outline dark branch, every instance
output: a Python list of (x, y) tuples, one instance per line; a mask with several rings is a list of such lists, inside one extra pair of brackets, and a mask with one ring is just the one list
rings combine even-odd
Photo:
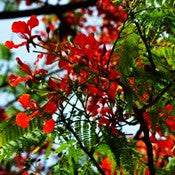
[(137, 118), (140, 124), (140, 128), (135, 137), (138, 137), (140, 134), (142, 130), (144, 134), (144, 138), (143, 136), (142, 140), (145, 144), (147, 149), (148, 162), (148, 166), (150, 174), (151, 175), (155, 175), (156, 171), (155, 170), (153, 158), (153, 151), (151, 142), (149, 136), (149, 130), (145, 121), (143, 117), (143, 111), (139, 109), (136, 107), (134, 107), (134, 111), (137, 116)]
[(139, 140), (140, 138), (139, 139), (141, 132), (142, 134), (142, 131), (141, 126), (138, 131), (136, 133), (134, 137), (135, 140)]
[(156, 68), (156, 67), (153, 61), (152, 54), (149, 46), (146, 39), (143, 34), (140, 27), (139, 23), (136, 21), (134, 21), (135, 24), (137, 28), (139, 34), (142, 40), (143, 41), (147, 51), (148, 55), (148, 59), (154, 71)]
[(4, 83), (0, 85), (0, 88), (3, 88), (9, 85), (8, 82), (4, 82)]
[(86, 8), (90, 6), (94, 6), (96, 4), (97, 0), (86, 0), (88, 1), (83, 1), (76, 3), (71, 3), (64, 5), (58, 5), (52, 6), (54, 5), (48, 5), (38, 8), (28, 10), (12, 11), (5, 11), (0, 13), (0, 19), (9, 19), (21, 17), (25, 17), (33, 15), (42, 15), (57, 14), (61, 14), (68, 11), (74, 10), (80, 8)]
[(73, 134), (77, 141), (80, 147), (87, 155), (97, 168), (100, 173), (100, 174), (105, 175), (104, 171), (102, 170), (98, 163), (95, 159), (92, 152), (89, 152), (86, 148), (82, 143), (80, 139), (79, 138), (76, 133), (70, 125), (71, 124), (67, 123), (63, 115), (63, 114), (58, 115), (60, 116), (62, 121), (65, 125), (68, 130)]
[(127, 20), (127, 18), (122, 25), (122, 27), (118, 34), (118, 36), (114, 43), (111, 51), (108, 59), (107, 66), (107, 71), (109, 66), (111, 59), (112, 55), (115, 49), (117, 43), (120, 38), (120, 36), (123, 30), (124, 30), (125, 24)]
[(158, 102), (161, 98), (172, 86), (174, 81), (170, 83), (160, 92), (160, 94), (150, 102), (149, 103), (149, 104), (144, 105), (141, 110), (144, 111), (148, 108), (152, 106)]

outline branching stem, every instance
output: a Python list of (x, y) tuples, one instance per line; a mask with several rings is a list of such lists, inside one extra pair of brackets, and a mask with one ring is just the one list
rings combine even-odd
[(86, 148), (82, 143), (80, 139), (79, 138), (76, 133), (70, 125), (71, 124), (67, 123), (63, 115), (64, 114), (60, 114), (60, 116), (62, 120), (62, 121), (65, 125), (67, 129), (71, 132), (76, 139), (80, 147), (87, 155), (91, 160), (97, 168), (100, 173), (100, 174), (105, 175), (104, 171), (103, 170), (99, 165), (97, 161), (95, 159), (92, 152), (89, 152)]

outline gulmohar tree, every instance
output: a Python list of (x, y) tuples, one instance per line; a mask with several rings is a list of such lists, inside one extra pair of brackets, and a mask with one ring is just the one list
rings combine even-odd
[[(0, 45), (0, 57), (9, 63), (13, 61), (11, 51), (22, 47), (26, 48), (26, 59), (17, 57), (16, 62), (18, 68), (8, 68), (1, 76), (0, 91), (15, 96), (13, 100), (0, 109), (0, 147), (1, 174), (9, 174), (13, 173), (25, 175), (29, 174), (92, 175), (98, 174), (109, 175), (126, 174), (135, 175), (171, 175), (175, 173), (175, 134), (175, 102), (174, 98), (175, 50), (175, 21), (174, 0), (165, 1), (159, 0), (97, 0), (72, 0), (66, 4), (62, 5), (60, 0), (54, 6), (51, 1), (33, 0), (25, 0), (26, 5), (34, 8), (19, 10), (20, 4), (25, 2), (19, 0), (9, 1), (4, 1), (4, 10), (0, 14), (0, 19), (5, 19), (21, 17), (28, 17), (28, 20), (18, 19), (14, 20), (11, 29), (14, 34), (19, 36), (19, 43), (7, 39), (5, 43)], [(37, 55), (33, 64), (27, 63), (29, 52), (33, 52)], [(39, 23), (43, 23), (46, 29), (36, 30)], [(53, 155), (52, 160), (52, 165), (47, 166), (46, 160)], [(134, 133), (123, 129), (127, 126), (132, 126)], [(40, 19), (37, 15), (43, 15)]]

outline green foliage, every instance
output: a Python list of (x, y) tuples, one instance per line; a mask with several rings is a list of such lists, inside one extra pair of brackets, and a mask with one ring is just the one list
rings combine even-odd
[(97, 144), (99, 139), (97, 133), (97, 123), (94, 121), (91, 122), (87, 121), (79, 120), (75, 122), (75, 129), (76, 133), (82, 142), (88, 150), (90, 150)]
[[(44, 106), (46, 103), (46, 98), (55, 102), (60, 113), (55, 113), (56, 117), (56, 126), (54, 131), (46, 136), (41, 129), (43, 125), (43, 119), (39, 118), (32, 120), (28, 129), (23, 129), (17, 126), (13, 117), (9, 120), (0, 124), (0, 162), (3, 161), (7, 162), (15, 152), (20, 153), (26, 150), (30, 150), (33, 145), (38, 144), (33, 152), (37, 152), (45, 143), (49, 143), (46, 149), (46, 160), (52, 154), (56, 155), (58, 159), (52, 167), (54, 174), (64, 175), (68, 174), (73, 175), (94, 175), (99, 173), (95, 166), (94, 161), (100, 164), (104, 157), (108, 157), (112, 162), (112, 172), (116, 169), (118, 173), (122, 167), (125, 175), (133, 175), (137, 169), (139, 175), (143, 175), (148, 167), (143, 158), (136, 150), (136, 142), (121, 131), (126, 124), (131, 125), (142, 125), (139, 139), (145, 141), (145, 128), (149, 130), (148, 133), (156, 133), (158, 128), (166, 137), (169, 130), (165, 122), (167, 115), (175, 115), (175, 111), (170, 112), (165, 110), (165, 105), (170, 104), (175, 105), (174, 95), (175, 51), (174, 37), (175, 33), (175, 15), (174, 6), (175, 4), (173, 0), (141, 0), (130, 1), (126, 0), (127, 5), (124, 7), (128, 13), (128, 17), (123, 26), (117, 28), (120, 32), (116, 44), (112, 50), (114, 50), (110, 60), (114, 59), (115, 68), (121, 73), (121, 77), (108, 76), (108, 81), (105, 86), (113, 85), (116, 81), (123, 90), (121, 92), (117, 89), (116, 99), (105, 98), (108, 90), (112, 90), (108, 86), (103, 93), (96, 93), (100, 87), (96, 82), (105, 83), (106, 77), (103, 77), (103, 73), (112, 72), (110, 69), (106, 71), (100, 68), (101, 63), (97, 64), (102, 72), (90, 74), (86, 82), (81, 84), (78, 80), (72, 81), (78, 75), (82, 74), (81, 81), (84, 81), (86, 75), (83, 71), (87, 72), (85, 62), (73, 64), (73, 69), (66, 60), (64, 66), (70, 66), (71, 74), (65, 82), (56, 74), (52, 77), (54, 80), (52, 89), (48, 84), (48, 79), (45, 75), (36, 77), (26, 83), (26, 90), (21, 84), (17, 87), (8, 87), (6, 91), (17, 97), (24, 92), (31, 94), (32, 99), (36, 100), (39, 106), (38, 108), (45, 119), (50, 118), (50, 114), (44, 111)], [(56, 50), (54, 53), (63, 47), (62, 54), (58, 55), (58, 59), (66, 59), (72, 56), (68, 52), (77, 52), (77, 57), (80, 49), (89, 53), (89, 48), (93, 50), (88, 43), (83, 49), (83, 45), (87, 42), (83, 40), (80, 46), (77, 45), (75, 50), (64, 48), (64, 43), (57, 43)], [(165, 174), (170, 175), (174, 172), (174, 158), (172, 158), (169, 164), (162, 169), (156, 168), (157, 173), (161, 175)], [(13, 54), (2, 44), (0, 44), (0, 59), (10, 61)], [(55, 32), (48, 32), (48, 39), (42, 47), (49, 46), (44, 50), (50, 52), (55, 47), (55, 43), (52, 43), (52, 36)], [(99, 105), (98, 110), (98, 114), (94, 116), (87, 109), (89, 100), (94, 105)], [(8, 1), (5, 10), (12, 11), (18, 9), (18, 4)], [(11, 106), (7, 108), (8, 115), (13, 116), (18, 112), (18, 107)], [(99, 112), (102, 107), (107, 107), (115, 113), (106, 112), (104, 115)], [(7, 75), (0, 74), (0, 86), (6, 82)], [(92, 85), (92, 91), (96, 92), (92, 95), (86, 93), (88, 84)], [(149, 121), (142, 119), (144, 111), (150, 114)], [(99, 120), (102, 115), (106, 119), (100, 128), (98, 126)], [(77, 59), (83, 58), (88, 62), (88, 57), (82, 52)], [(118, 135), (113, 134), (109, 127), (114, 126)], [(110, 26), (120, 24), (122, 20), (115, 24), (113, 18)], [(16, 73), (22, 76), (26, 76), (23, 70)], [(135, 124), (128, 122), (131, 118), (138, 122)], [(123, 0), (114, 0), (113, 3), (120, 4)], [(149, 129), (145, 126), (148, 122), (152, 123)], [(21, 63), (20, 67), (24, 69), (29, 69)], [(60, 23), (64, 23), (64, 16), (63, 14)], [(108, 16), (107, 14), (104, 23), (108, 25), (107, 20)], [(49, 20), (49, 25), (52, 25), (52, 16)], [(97, 53), (92, 56), (101, 58)], [(122, 15), (117, 14), (116, 21)], [(55, 85), (56, 88), (63, 87), (58, 90), (54, 90)], [(104, 31), (107, 30), (108, 26), (104, 26)], [(29, 41), (35, 46), (34, 40)], [(166, 116), (160, 117), (161, 112)], [(64, 87), (71, 90), (64, 91)], [(77, 58), (72, 57), (69, 61)], [(130, 82), (131, 78), (133, 78), (133, 83)], [(58, 40), (57, 35), (54, 42)], [(105, 49), (103, 48), (105, 60)], [(143, 98), (145, 92), (147, 97)], [(92, 13), (90, 9), (88, 15)], [(78, 74), (74, 78), (74, 73)], [(119, 6), (117, 10), (121, 10)], [(98, 81), (97, 75), (100, 77)], [(140, 112), (138, 116), (137, 110)], [(76, 28), (75, 25), (72, 29)], [(60, 115), (66, 113), (66, 115)]]
[(28, 150), (32, 146), (35, 144), (40, 142), (41, 140), (44, 141), (46, 136), (42, 131), (41, 128), (42, 124), (42, 120), (38, 118), (39, 119), (36, 119), (32, 120), (30, 125), (27, 129), (23, 129), (15, 124), (14, 125), (14, 120), (13, 118), (9, 120), (0, 124), (0, 146), (2, 147), (0, 150), (1, 151), (0, 158), (0, 163), (3, 159), (6, 163), (8, 161), (15, 152), (20, 153), (21, 151)]
[(175, 171), (175, 158), (172, 158), (169, 163), (166, 167), (165, 169), (168, 173), (168, 175), (170, 175), (172, 172), (172, 175)]
[(111, 153), (109, 154), (110, 153), (106, 154), (110, 157), (113, 157), (114, 161), (115, 159), (117, 169), (119, 169), (122, 164), (123, 167), (127, 174), (132, 175), (133, 175), (136, 168), (138, 162), (137, 161), (139, 157), (139, 155), (135, 150), (135, 143), (126, 139), (124, 135), (121, 133), (117, 136), (106, 130), (104, 130), (103, 134), (104, 138), (104, 142), (110, 149)]
[(10, 50), (2, 44), (0, 44), (0, 59), (8, 61), (11, 60), (12, 54)]
[(3, 86), (7, 78), (7, 76), (2, 74), (0, 74), (0, 86)]
[(82, 157), (84, 157), (84, 155), (81, 149), (77, 145), (75, 140), (67, 140), (69, 141), (60, 142), (58, 147), (54, 152), (54, 154), (58, 154), (60, 158), (59, 162), (55, 165), (52, 167), (55, 169), (54, 172), (60, 174), (64, 173), (73, 174), (77, 174), (79, 170), (81, 167), (83, 161)]
[(139, 40), (139, 38), (137, 34), (130, 34), (129, 36), (124, 38), (120, 43), (120, 46), (117, 46), (116, 50), (114, 51), (118, 52), (120, 57), (119, 62), (118, 68), (122, 74), (126, 77), (129, 75), (133, 68), (133, 65), (134, 61), (137, 57), (138, 48), (138, 44), (137, 44)]

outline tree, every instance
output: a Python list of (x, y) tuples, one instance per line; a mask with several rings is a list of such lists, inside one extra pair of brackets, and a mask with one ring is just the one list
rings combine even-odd
[[(174, 20), (175, 16), (173, 0), (164, 1), (158, 0), (136, 0), (130, 1), (126, 0), (73, 0), (62, 6), (60, 0), (56, 1), (56, 5), (52, 5), (49, 1), (35, 0), (25, 0), (26, 5), (34, 8), (20, 10), (20, 5), (25, 2), (19, 0), (13, 1), (3, 1), (5, 10), (0, 13), (0, 19), (5, 19), (21, 17), (28, 17), (28, 20), (14, 19), (11, 29), (12, 33), (16, 34), (22, 39), (17, 43), (8, 39), (5, 43), (0, 45), (0, 57), (9, 63), (13, 62), (11, 49), (26, 48), (26, 57), (31, 52), (37, 53), (33, 65), (27, 63), (19, 57), (15, 58), (19, 69), (8, 68), (1, 75), (1, 91), (13, 95), (14, 99), (3, 107), (0, 111), (1, 122), (0, 127), (0, 140), (1, 152), (0, 157), (2, 173), (7, 174), (13, 173), (22, 174), (76, 174), (83, 175), (96, 174), (111, 175), (116, 174), (145, 175), (166, 174), (172, 175), (175, 171), (174, 167), (175, 161), (175, 149), (174, 144), (175, 140), (174, 79), (175, 66), (174, 59)], [(131, 134), (125, 130), (125, 126), (140, 127), (135, 133)], [(38, 31), (34, 31), (40, 22), (45, 25), (45, 29)], [(52, 165), (49, 165), (46, 160), (52, 156)], [(38, 15), (44, 15), (40, 21)]]

